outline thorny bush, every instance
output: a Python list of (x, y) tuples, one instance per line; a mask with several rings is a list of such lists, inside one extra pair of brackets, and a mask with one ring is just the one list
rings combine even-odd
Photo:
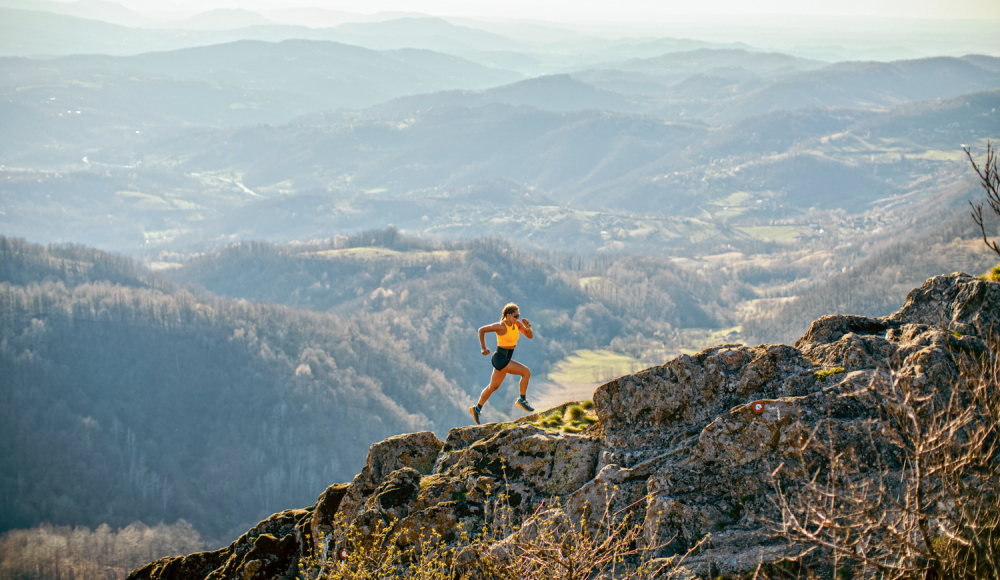
[(883, 579), (953, 579), (1000, 578), (1000, 455), (998, 449), (1000, 422), (1000, 350), (995, 336), (978, 353), (950, 352), (958, 370), (947, 385), (881, 370), (864, 390), (843, 395), (878, 411), (862, 425), (860, 433), (847, 434), (848, 426), (832, 417), (820, 422), (799, 448), (797, 465), (780, 465), (773, 475), (781, 521), (773, 522), (776, 532), (801, 549), (794, 561), (818, 563), (840, 577)]

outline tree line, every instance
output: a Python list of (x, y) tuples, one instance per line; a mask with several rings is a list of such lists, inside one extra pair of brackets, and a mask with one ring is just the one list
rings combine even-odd
[(104, 524), (92, 530), (84, 526), (54, 526), (46, 524), (27, 530), (12, 530), (0, 535), (0, 580), (117, 580), (124, 577), (132, 570), (160, 557), (191, 553), (205, 549), (205, 544), (196, 530), (187, 522), (181, 520), (172, 525), (162, 524), (151, 527), (139, 522), (115, 530)]

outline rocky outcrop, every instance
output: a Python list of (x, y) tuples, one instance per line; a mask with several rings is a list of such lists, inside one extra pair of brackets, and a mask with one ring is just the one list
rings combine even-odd
[[(343, 524), (367, 525), (395, 520), (402, 531), (399, 542), (413, 542), (422, 529), (434, 529), (450, 542), (461, 529), (474, 531), (483, 525), (490, 499), (504, 492), (515, 517), (525, 518), (556, 497), (571, 521), (596, 520), (607, 508), (629, 512), (642, 523), (646, 545), (657, 547), (656, 558), (683, 552), (711, 532), (711, 540), (684, 562), (695, 575), (735, 574), (782, 557), (785, 547), (764, 530), (761, 523), (772, 508), (770, 478), (776, 466), (792, 461), (805, 435), (821, 420), (835, 418), (843, 441), (862, 437), (859, 424), (876, 413), (879, 402), (871, 397), (844, 395), (861, 392), (879, 373), (891, 368), (897, 377), (928, 389), (945, 389), (957, 372), (957, 356), (986, 352), (985, 336), (1000, 331), (1000, 285), (961, 274), (935, 277), (910, 293), (902, 309), (885, 318), (833, 315), (817, 320), (795, 346), (723, 344), (604, 384), (593, 395), (598, 422), (579, 434), (557, 431), (533, 415), (515, 422), (452, 429), (444, 442), (428, 432), (397, 436), (372, 446), (364, 470), (350, 483), (330, 486), (312, 508), (275, 514), (222, 551), (159, 560), (131, 573), (130, 580), (172, 580), (293, 578), (299, 556), (327, 557), (343, 538)], [(802, 476), (786, 469), (784, 477)]]

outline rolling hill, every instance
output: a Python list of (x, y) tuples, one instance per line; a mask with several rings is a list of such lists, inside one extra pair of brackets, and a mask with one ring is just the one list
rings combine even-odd
[[(908, 103), (885, 111), (838, 108), (810, 108), (773, 112), (719, 128), (696, 122), (670, 122), (653, 116), (595, 111), (553, 112), (501, 104), (467, 107), (451, 105), (393, 114), (390, 107), (309, 115), (286, 125), (187, 129), (172, 135), (140, 134), (109, 125), (104, 131), (120, 130), (119, 147), (96, 149), (72, 142), (87, 121), (85, 114), (54, 118), (64, 124), (65, 137), (42, 149), (50, 161), (66, 163), (54, 174), (5, 169), (0, 175), (0, 193), (7, 211), (0, 220), (6, 233), (65, 241), (76, 239), (126, 251), (154, 248), (210, 247), (235, 239), (304, 240), (327, 236), (331, 228), (355, 231), (392, 224), (404, 231), (439, 236), (516, 235), (530, 247), (582, 251), (675, 251), (705, 243), (734, 243), (749, 239), (793, 240), (819, 235), (817, 223), (834, 224), (871, 213), (892, 212), (957, 185), (972, 190), (961, 144), (981, 145), (999, 133), (996, 90), (949, 99)], [(494, 199), (492, 192), (516, 191), (525, 204), (510, 204), (505, 193)], [(108, 214), (115, 216), (113, 229), (107, 228)]]
[[(238, 170), (249, 187), (265, 190), (280, 182), (300, 191), (318, 187), (349, 187), (398, 195), (438, 187), (462, 187), (488, 177), (501, 177), (547, 192), (560, 203), (585, 200), (602, 206), (647, 211), (654, 202), (667, 212), (681, 211), (693, 204), (680, 199), (701, 194), (708, 187), (727, 195), (734, 190), (792, 191), (794, 179), (804, 178), (801, 188), (835, 183), (834, 175), (871, 181), (865, 196), (894, 195), (902, 184), (885, 182), (891, 174), (877, 175), (857, 164), (874, 153), (884, 154), (889, 126), (874, 122), (855, 128), (851, 125), (864, 119), (909, 117), (914, 149), (934, 150), (944, 145), (955, 154), (967, 135), (996, 134), (999, 128), (992, 110), (997, 101), (997, 90), (878, 114), (853, 110), (803, 109), (793, 113), (781, 112), (728, 127), (716, 127), (694, 122), (672, 122), (645, 115), (629, 115), (600, 111), (554, 112), (497, 103), (479, 107), (443, 106), (398, 115), (379, 115), (380, 110), (338, 118), (320, 115), (285, 126), (200, 133), (182, 141), (164, 141), (150, 151), (176, 158), (184, 154), (183, 166), (194, 172), (223, 167)], [(840, 158), (846, 142), (828, 138), (845, 132), (855, 149), (847, 160)], [(920, 172), (920, 166), (890, 165), (882, 170)], [(672, 192), (670, 196), (647, 197), (654, 191)], [(646, 207), (637, 205), (639, 196), (648, 198)], [(936, 163), (932, 155), (919, 163)], [(772, 140), (775, 133), (784, 135), (784, 140)]]
[(453, 88), (475, 89), (506, 83), (520, 77), (516, 73), (494, 70), (442, 53), (411, 49), (381, 52), (331, 42), (295, 40), (278, 43), (247, 41), (127, 57), (95, 55), (68, 56), (54, 59), (0, 58), (0, 90), (11, 91), (0, 105), (8, 138), (0, 142), (0, 153), (8, 163), (75, 164), (92, 149), (110, 142), (127, 149), (151, 132), (172, 132), (189, 125), (230, 126), (286, 122), (305, 113), (344, 107), (366, 107), (403, 95)]

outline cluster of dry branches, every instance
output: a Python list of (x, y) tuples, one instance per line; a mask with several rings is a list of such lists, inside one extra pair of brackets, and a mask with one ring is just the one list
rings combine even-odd
[[(676, 576), (684, 559), (699, 547), (670, 559), (654, 560), (645, 557), (650, 549), (644, 547), (642, 521), (625, 513), (612, 513), (606, 508), (600, 521), (591, 527), (584, 521), (573, 521), (560, 507), (557, 498), (548, 505), (544, 501), (532, 515), (519, 522), (510, 507), (505, 493), (489, 503), (485, 521), (474, 534), (462, 527), (455, 541), (445, 541), (440, 530), (420, 528), (416, 534), (400, 529), (398, 520), (379, 520), (372, 526), (354, 525), (342, 527), (344, 531), (332, 542), (330, 559), (305, 559), (299, 562), (300, 576), (318, 580), (357, 580), (401, 578), (421, 580), (525, 580), (543, 578), (578, 580), (601, 578), (620, 580), (667, 580)], [(612, 490), (604, 506), (611, 505)], [(334, 527), (344, 524), (340, 517)]]
[[(965, 152), (980, 180), (981, 185), (986, 192), (988, 205), (996, 215), (1000, 217), (1000, 173), (998, 169), (996, 152), (988, 141), (987, 146), (987, 156), (985, 164), (981, 167), (976, 163), (972, 156), (969, 148), (965, 148)], [(984, 243), (1000, 257), (1000, 247), (996, 240), (990, 242), (987, 235), (983, 219), (983, 203), (975, 204), (969, 202), (973, 209), (972, 216), (976, 224), (980, 227)]]
[[(774, 474), (781, 517), (775, 531), (800, 548), (797, 559), (825, 563), (843, 577), (890, 579), (953, 579), (1000, 578), (1000, 390), (997, 343), (976, 357), (953, 354), (962, 371), (948, 387), (929, 385), (886, 371), (876, 376), (867, 388), (844, 396), (864, 398), (879, 409), (878, 415), (852, 434), (834, 417), (820, 423), (799, 449), (798, 466), (783, 466)], [(782, 470), (805, 477), (782, 478)]]

